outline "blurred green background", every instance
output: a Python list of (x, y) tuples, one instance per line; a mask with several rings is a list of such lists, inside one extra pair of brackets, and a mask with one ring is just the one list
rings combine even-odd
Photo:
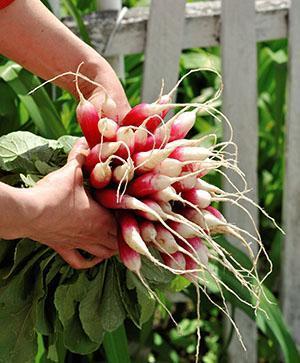
[[(281, 206), (284, 169), (284, 126), (286, 110), (287, 43), (286, 39), (257, 44), (258, 70), (258, 98), (257, 105), (259, 113), (259, 204), (280, 223), (281, 219)], [(31, 96), (26, 93), (40, 83), (39, 79), (11, 61), (0, 58), (0, 136), (16, 130), (26, 130), (50, 138), (56, 138), (64, 134), (80, 135), (80, 130), (75, 119), (76, 101), (67, 93), (48, 85)], [(175, 319), (179, 322), (184, 334), (180, 336), (165, 312), (158, 308), (156, 314), (140, 331), (129, 322), (126, 327), (129, 343), (130, 354), (134, 363), (145, 362), (159, 362), (186, 363), (194, 361), (196, 338), (195, 293), (192, 287), (169, 297), (166, 303), (174, 314)], [(202, 341), (201, 354), (205, 363), (226, 362), (226, 353), (232, 334), (224, 334), (222, 314), (202, 295), (201, 314)], [(274, 265), (273, 272), (266, 281), (266, 285), (278, 298), (281, 266), (282, 236), (267, 219), (260, 217), (260, 231)], [(177, 97), (178, 101), (190, 102), (197, 98), (205, 101), (215, 92), (219, 85), (219, 81), (213, 73), (194, 73), (181, 84)], [(125, 75), (124, 86), (131, 105), (139, 104), (141, 91), (143, 63), (143, 54), (125, 56)], [(214, 65), (220, 71), (220, 48), (208, 49), (191, 49), (183, 52), (180, 61), (180, 75), (185, 74), (189, 69)], [(83, 39), (87, 40), (87, 36), (80, 20), (82, 16), (96, 9), (95, 1), (75, 0), (62, 0), (62, 15), (70, 15), (76, 19)], [(260, 331), (258, 345), (259, 362), (275, 363), (280, 361), (279, 346), (270, 334), (266, 335)], [(190, 136), (203, 132), (215, 132), (221, 137), (221, 131), (210, 116), (199, 116), (195, 127)], [(103, 355), (100, 351), (92, 356), (86, 357), (76, 357), (70, 353), (68, 361), (89, 362), (103, 362)], [(149, 5), (149, 0), (124, 0), (123, 4), (128, 7)], [(220, 181), (216, 176), (213, 182), (219, 185)], [(236, 308), (234, 303), (231, 311), (233, 316)], [(221, 109), (221, 101), (215, 105)]]

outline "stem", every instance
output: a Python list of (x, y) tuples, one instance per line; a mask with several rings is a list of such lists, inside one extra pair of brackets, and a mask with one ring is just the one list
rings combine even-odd
[(128, 344), (126, 332), (123, 322), (123, 324), (113, 332), (107, 332), (104, 337), (103, 344), (104, 349), (106, 355), (107, 363), (131, 363), (128, 348)]

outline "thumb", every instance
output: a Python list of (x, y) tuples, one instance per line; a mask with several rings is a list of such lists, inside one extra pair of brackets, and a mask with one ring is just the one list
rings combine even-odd
[(88, 145), (84, 137), (82, 137), (78, 139), (71, 150), (68, 156), (67, 163), (69, 163), (74, 160), (75, 160), (80, 167), (83, 165), (88, 151)]

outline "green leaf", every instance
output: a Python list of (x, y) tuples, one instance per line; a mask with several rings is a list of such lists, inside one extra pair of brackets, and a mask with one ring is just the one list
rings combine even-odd
[(75, 280), (72, 280), (60, 286), (56, 289), (54, 301), (56, 309), (57, 309), (59, 318), (63, 326), (63, 330), (64, 344), (70, 351), (81, 354), (88, 354), (98, 349), (99, 344), (91, 341), (84, 331), (79, 316), (79, 305), (81, 300), (85, 297), (88, 290), (88, 281), (85, 272), (80, 272)]
[(77, 8), (73, 3), (72, 0), (63, 0), (63, 3), (66, 7), (68, 11), (75, 20), (77, 24), (81, 38), (88, 44), (91, 45), (91, 41), (86, 27), (84, 23), (80, 13)]
[[(63, 150), (65, 146), (57, 141), (49, 140), (25, 131), (17, 131), (4, 136), (0, 137), (0, 169), (11, 172), (27, 174), (33, 174), (40, 173), (37, 167), (43, 163), (49, 164), (55, 161), (58, 165), (62, 160), (66, 160), (66, 156)], [(43, 170), (46, 172), (49, 170)]]
[(91, 281), (89, 281), (89, 289), (85, 297), (81, 300), (79, 308), (80, 315), (80, 319), (84, 330), (91, 340), (99, 344), (102, 342), (104, 335), (104, 331), (101, 324), (102, 320), (101, 313), (102, 315), (101, 307), (100, 303), (103, 291), (103, 286), (105, 278), (106, 268), (107, 263), (103, 263), (99, 266), (99, 270), (95, 278)]
[(7, 280), (5, 284), (0, 287), (0, 318), (1, 324), (6, 328), (0, 330), (0, 356), (3, 361), (9, 363), (33, 363), (37, 350), (37, 342), (36, 335), (34, 331), (35, 303), (35, 298), (40, 295), (41, 291), (36, 286), (36, 273), (33, 268), (41, 256), (38, 252), (16, 276), (11, 279)]
[(146, 322), (151, 318), (154, 313), (156, 305), (156, 303), (154, 299), (150, 296), (148, 291), (144, 288), (144, 290), (137, 288), (137, 292), (138, 302), (140, 306), (141, 312), (140, 321), (140, 325), (144, 324)]
[(107, 267), (106, 275), (105, 278), (103, 294), (101, 298), (100, 306), (101, 316), (101, 325), (103, 329), (107, 332), (111, 332), (117, 329), (122, 323), (126, 316), (125, 312), (119, 291), (118, 286), (117, 273), (118, 273), (113, 263), (110, 263)]
[(104, 339), (103, 344), (106, 355), (107, 363), (131, 363), (128, 349), (128, 345), (126, 333), (123, 323), (118, 329), (111, 333), (106, 333)]
[(44, 89), (40, 89), (33, 94), (29, 96), (28, 92), (39, 85), (40, 83), (37, 78), (17, 65), (13, 62), (9, 61), (4, 65), (0, 66), (0, 77), (7, 82), (7, 83), (16, 94), (25, 106), (33, 121), (36, 125), (43, 136), (56, 138), (67, 133), (54, 106), (47, 93)]
[(6, 279), (13, 275), (15, 271), (19, 268), (21, 264), (23, 265), (33, 253), (34, 253), (42, 246), (40, 246), (35, 242), (31, 240), (27, 239), (23, 239), (18, 242), (18, 243), (15, 249), (14, 256), (14, 263), (9, 272), (5, 278)]

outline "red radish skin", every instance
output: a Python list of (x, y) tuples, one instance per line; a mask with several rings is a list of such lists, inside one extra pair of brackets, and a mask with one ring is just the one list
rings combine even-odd
[(119, 231), (118, 236), (118, 246), (120, 259), (123, 263), (129, 270), (134, 272), (138, 274), (140, 273), (141, 265), (141, 258), (139, 253), (138, 253), (129, 246), (125, 241), (121, 233)]
[(98, 128), (99, 115), (95, 107), (92, 103), (84, 99), (81, 95), (80, 101), (77, 107), (76, 112), (77, 119), (80, 125), (82, 131), (85, 137), (90, 148), (92, 148), (100, 142), (101, 138)]
[[(166, 113), (162, 114), (163, 111), (168, 111), (170, 107), (160, 104), (154, 103), (150, 104), (146, 103), (141, 103), (132, 108), (125, 116), (121, 123), (122, 126), (130, 126), (128, 125), (136, 126), (140, 126), (148, 117), (158, 115), (161, 117), (164, 117)], [(150, 119), (152, 122), (147, 123), (147, 127), (150, 130), (154, 130), (159, 124), (161, 122), (159, 117), (154, 117)]]
[[(184, 255), (185, 261), (185, 269), (188, 270), (194, 270), (199, 269), (199, 265), (190, 257), (186, 255)], [(196, 282), (198, 278), (198, 272), (194, 271), (196, 272), (192, 272), (185, 274), (184, 273), (185, 278), (193, 282)]]
[(187, 219), (203, 228), (204, 225), (205, 227), (205, 222), (203, 214), (201, 212), (189, 207), (187, 207), (182, 209), (181, 209), (180, 213)]
[(183, 272), (186, 268), (186, 264), (184, 255), (180, 252), (176, 252), (170, 255), (162, 253), (161, 252), (161, 256), (165, 264), (169, 267), (176, 270), (183, 270)]
[(194, 253), (194, 250), (197, 254), (198, 260), (205, 266), (207, 267), (209, 258), (208, 255), (208, 250), (207, 248), (200, 237), (193, 237), (195, 238), (191, 238), (187, 239), (188, 244), (183, 244), (180, 240), (179, 243), (184, 249), (192, 254)]
[(193, 189), (195, 186), (197, 181), (197, 177), (195, 176), (189, 176), (182, 180), (174, 183), (172, 185), (178, 194), (179, 193), (188, 190)]
[(97, 163), (89, 177), (89, 181), (92, 187), (96, 188), (97, 189), (101, 189), (105, 187), (110, 183), (112, 176), (112, 172), (110, 166), (106, 163)]
[(198, 234), (198, 232), (193, 229), (194, 228), (188, 226), (185, 224), (178, 222), (172, 221), (168, 221), (168, 225), (176, 232), (181, 236), (184, 238), (192, 238), (197, 236)]
[(205, 208), (207, 211), (223, 222), (226, 223), (226, 219), (225, 218), (218, 209), (215, 208), (211, 206), (209, 206)]
[(127, 192), (129, 194), (138, 197), (144, 197), (151, 194), (155, 193), (157, 191), (162, 190), (172, 184), (172, 179), (166, 176), (161, 175), (153, 173), (148, 173), (138, 177), (131, 182), (128, 187)]
[(104, 207), (110, 209), (136, 209), (135, 204), (139, 205), (140, 203), (142, 204), (139, 200), (133, 197), (126, 195), (123, 196), (122, 200), (118, 201), (117, 192), (117, 190), (110, 188), (109, 189), (97, 190), (96, 190), (94, 194), (96, 201), (97, 201)]
[(100, 148), (100, 144), (96, 144), (89, 152), (89, 153), (86, 158), (84, 164), (84, 170), (89, 174), (91, 173), (95, 166), (100, 161), (99, 156)]
[(211, 204), (212, 198), (209, 192), (203, 190), (195, 189), (189, 189), (191, 190), (183, 191), (181, 195), (183, 197), (182, 198), (188, 201), (202, 209), (206, 208)]
[(188, 111), (190, 112), (185, 112), (180, 115), (173, 123), (171, 127), (169, 142), (180, 139), (183, 139), (193, 127), (195, 123), (196, 119), (196, 112), (194, 111)]

